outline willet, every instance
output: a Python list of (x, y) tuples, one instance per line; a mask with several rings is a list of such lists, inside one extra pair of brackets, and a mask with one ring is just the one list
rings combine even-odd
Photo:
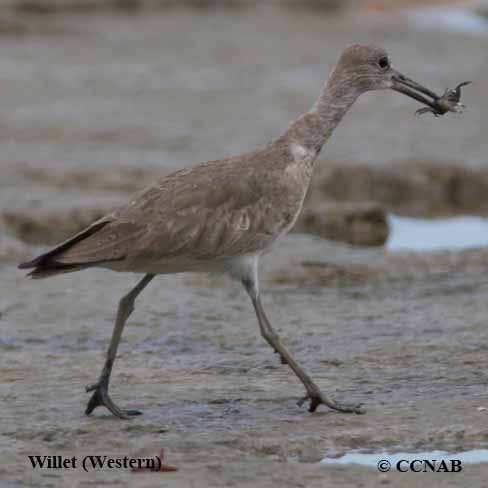
[(264, 147), (238, 156), (209, 162), (166, 176), (134, 197), (128, 204), (103, 217), (81, 232), (31, 261), (21, 264), (19, 268), (34, 268), (29, 277), (40, 278), (96, 267), (118, 271), (146, 273), (136, 286), (120, 300), (112, 336), (103, 369), (97, 382), (86, 389), (93, 392), (86, 409), (86, 415), (102, 404), (120, 419), (141, 413), (133, 410), (122, 410), (111, 399), (108, 393), (110, 377), (123, 328), (134, 307), (135, 299), (157, 274), (188, 272), (224, 272), (241, 281), (252, 301), (262, 336), (299, 378), (307, 392), (301, 403), (310, 400), (310, 412), (323, 404), (337, 411), (362, 413), (361, 405), (343, 404), (325, 395), (287, 350), (269, 322), (261, 304), (258, 277), (258, 264), (260, 257), (278, 239), (292, 228), (300, 212), (311, 179), (314, 163), (321, 149), (348, 110), (362, 93), (373, 90), (392, 89), (407, 95), (436, 110), (436, 94), (394, 70), (384, 49), (354, 44), (343, 52), (319, 97), (311, 109), (290, 124), (284, 133)]

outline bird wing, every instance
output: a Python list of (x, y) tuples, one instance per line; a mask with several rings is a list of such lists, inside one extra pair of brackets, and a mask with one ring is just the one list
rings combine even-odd
[(257, 175), (255, 156), (253, 165), (246, 165), (246, 160), (241, 156), (238, 166), (231, 160), (216, 161), (173, 173), (137, 195), (127, 205), (104, 217), (104, 221), (109, 221), (99, 231), (76, 243), (55, 257), (56, 262), (65, 264), (98, 262), (119, 260), (138, 261), (157, 260), (182, 256), (194, 259), (206, 259), (238, 255), (260, 249), (272, 241), (279, 231), (277, 227), (282, 220), (272, 215), (280, 206), (273, 205), (262, 186), (263, 175)]

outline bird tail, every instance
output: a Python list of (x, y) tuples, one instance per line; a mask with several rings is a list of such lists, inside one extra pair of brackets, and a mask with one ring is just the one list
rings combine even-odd
[(57, 261), (56, 258), (59, 258), (62, 254), (75, 245), (91, 236), (103, 228), (111, 220), (98, 221), (74, 236), (47, 252), (38, 256), (30, 261), (22, 263), (17, 267), (20, 269), (33, 269), (27, 276), (36, 279), (41, 279), (60, 274), (68, 273), (88, 268), (98, 264), (101, 261), (97, 261), (78, 263), (65, 263)]

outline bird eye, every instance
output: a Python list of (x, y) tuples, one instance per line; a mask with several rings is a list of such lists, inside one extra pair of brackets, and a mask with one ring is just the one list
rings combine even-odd
[(383, 57), (379, 59), (378, 64), (381, 69), (385, 69), (389, 67), (389, 61), (388, 57)]

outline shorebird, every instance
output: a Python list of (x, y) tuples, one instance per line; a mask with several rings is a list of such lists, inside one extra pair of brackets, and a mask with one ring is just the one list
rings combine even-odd
[(353, 45), (343, 52), (313, 107), (290, 124), (284, 133), (263, 147), (238, 156), (208, 162), (167, 175), (138, 194), (127, 203), (54, 248), (19, 267), (34, 269), (28, 274), (33, 278), (41, 278), (96, 267), (122, 272), (145, 273), (143, 277), (131, 291), (120, 300), (113, 331), (105, 362), (98, 381), (85, 389), (92, 393), (85, 412), (88, 416), (97, 407), (104, 406), (117, 417), (126, 418), (141, 412), (121, 409), (111, 399), (108, 392), (110, 377), (124, 325), (134, 309), (135, 299), (156, 275), (186, 272), (223, 272), (242, 282), (252, 302), (262, 336), (289, 366), (304, 385), (307, 394), (299, 404), (309, 401), (309, 409), (312, 413), (321, 403), (339, 412), (363, 413), (362, 405), (341, 403), (323, 393), (317, 385), (287, 350), (268, 319), (261, 303), (258, 276), (259, 259), (275, 242), (292, 228), (300, 212), (311, 180), (314, 163), (323, 146), (346, 113), (362, 93), (373, 90), (394, 89), (436, 110), (435, 100), (437, 95), (393, 69), (386, 50), (375, 46)]

